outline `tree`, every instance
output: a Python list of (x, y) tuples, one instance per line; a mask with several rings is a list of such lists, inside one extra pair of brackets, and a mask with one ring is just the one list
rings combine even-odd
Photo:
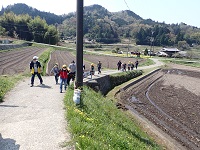
[(45, 39), (44, 41), (45, 32), (46, 33), (48, 29), (48, 26), (45, 20), (42, 19), (38, 16), (36, 17), (28, 23), (29, 30), (32, 32), (33, 36), (33, 38), (35, 42), (44, 43)]
[(5, 36), (6, 34), (6, 29), (0, 26), (0, 36)]
[(148, 56), (148, 49), (146, 48), (144, 52), (145, 57), (147, 54)]
[(0, 22), (1, 26), (7, 31), (7, 35), (13, 37), (14, 35), (15, 27), (16, 19), (16, 15), (12, 12), (7, 12), (9, 13), (4, 13), (2, 17), (1, 15)]
[(189, 47), (188, 43), (185, 41), (178, 41), (178, 48), (184, 50), (188, 49)]
[(31, 41), (33, 38), (32, 32), (29, 30), (28, 24), (32, 19), (29, 15), (25, 14), (27, 15), (20, 15), (16, 17), (16, 23), (15, 27), (16, 26), (15, 28), (16, 32), (18, 35), (20, 39)]
[(55, 26), (51, 25), (48, 27), (48, 29), (44, 36), (44, 41), (45, 43), (54, 45), (57, 44), (58, 40), (58, 33)]

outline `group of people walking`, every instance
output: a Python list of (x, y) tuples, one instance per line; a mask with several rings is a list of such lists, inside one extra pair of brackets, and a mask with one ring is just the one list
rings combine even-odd
[(119, 60), (117, 64), (117, 66), (118, 70), (127, 71), (128, 70), (129, 71), (134, 69), (134, 67), (137, 69), (139, 63), (137, 59), (135, 62), (136, 63), (134, 63), (130, 61), (129, 61), (127, 65), (126, 62), (123, 63)]
[[(76, 65), (74, 61), (72, 61), (69, 65), (68, 67), (64, 64), (60, 70), (58, 63), (55, 63), (54, 67), (51, 69), (50, 73), (54, 75), (56, 84), (58, 84), (58, 80), (60, 76), (60, 92), (61, 94), (63, 90), (63, 86), (64, 84), (64, 89), (65, 91), (68, 85), (69, 85), (71, 80), (74, 81), (75, 79), (76, 69)], [(34, 85), (34, 81), (35, 75), (37, 75), (40, 81), (40, 84), (43, 84), (43, 80), (41, 76), (41, 65), (39, 61), (37, 56), (34, 56), (32, 61), (30, 63), (30, 70), (32, 75), (31, 78), (31, 87), (35, 86)], [(139, 63), (137, 59), (135, 63), (129, 61), (127, 65), (126, 62), (123, 63), (119, 60), (117, 64), (118, 71), (119, 70), (125, 71), (127, 70), (129, 71), (134, 69), (135, 68), (137, 69)], [(97, 64), (98, 74), (101, 74), (102, 63), (99, 60)], [(90, 72), (91, 78), (93, 74), (94, 76), (94, 64), (92, 63), (90, 67)], [(85, 65), (83, 65), (83, 73), (85, 69)]]
[[(60, 93), (62, 93), (63, 89), (63, 84), (66, 91), (68, 85), (69, 85), (71, 80), (73, 81), (75, 80), (76, 66), (75, 62), (73, 60), (69, 65), (68, 67), (64, 64), (60, 70), (58, 63), (55, 63), (55, 64), (51, 70), (50, 73), (54, 75), (56, 84), (58, 84), (58, 80), (60, 76)], [(41, 76), (41, 65), (39, 61), (37, 56), (34, 56), (32, 61), (30, 63), (30, 70), (32, 75), (31, 78), (31, 87), (35, 86), (34, 85), (34, 81), (35, 75), (37, 75), (40, 81), (40, 84), (43, 84), (43, 80)]]
[(53, 68), (52, 68), (50, 72), (51, 74), (53, 73), (55, 77), (56, 84), (58, 84), (58, 79), (60, 76), (60, 93), (62, 93), (63, 86), (64, 84), (64, 89), (65, 91), (68, 85), (69, 85), (71, 80), (73, 81), (75, 80), (76, 66), (75, 62), (73, 61), (69, 64), (68, 68), (67, 65), (64, 64), (60, 70), (57, 63), (56, 63)]

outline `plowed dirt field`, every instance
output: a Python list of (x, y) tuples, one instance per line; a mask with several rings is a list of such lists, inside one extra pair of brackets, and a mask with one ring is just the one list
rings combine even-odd
[(45, 49), (46, 48), (32, 47), (24, 47), (26, 48), (22, 48), (19, 50), (14, 50), (2, 52), (0, 52), (0, 75), (4, 75), (6, 74), (11, 75), (20, 73), (24, 72), (24, 71), (29, 69), (29, 64), (33, 57), (35, 55), (39, 56)]
[(200, 150), (200, 83), (200, 72), (198, 68), (193, 68), (175, 65), (169, 69), (164, 69), (149, 76), (145, 79), (135, 84), (126, 90), (127, 91), (120, 92), (117, 96), (120, 104), (121, 103), (131, 110), (137, 111), (144, 116), (149, 120), (183, 145), (186, 149), (195, 150)]

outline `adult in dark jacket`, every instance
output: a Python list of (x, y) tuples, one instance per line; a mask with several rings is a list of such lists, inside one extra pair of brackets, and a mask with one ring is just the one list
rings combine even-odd
[(34, 79), (36, 74), (37, 75), (40, 81), (40, 84), (43, 84), (43, 82), (42, 78), (40, 74), (41, 74), (41, 65), (39, 61), (38, 62), (38, 57), (36, 56), (34, 56), (32, 61), (30, 63), (30, 70), (32, 75), (31, 80), (31, 88), (34, 84)]
[(121, 70), (122, 61), (121, 63), (120, 59), (117, 64), (118, 70)]

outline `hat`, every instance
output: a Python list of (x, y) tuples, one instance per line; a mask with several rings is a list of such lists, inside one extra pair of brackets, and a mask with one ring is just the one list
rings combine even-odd
[(62, 68), (67, 68), (67, 66), (65, 65), (63, 65)]
[(56, 63), (54, 64), (58, 66), (58, 63)]
[(33, 60), (36, 59), (37, 61), (38, 57), (36, 55), (35, 57), (34, 55)]

